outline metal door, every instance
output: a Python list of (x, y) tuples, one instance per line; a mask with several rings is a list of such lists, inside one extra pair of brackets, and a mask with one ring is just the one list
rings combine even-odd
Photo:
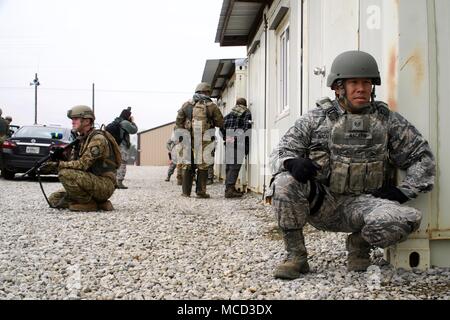
[(327, 96), (334, 97), (333, 91), (326, 87), (326, 80), (334, 58), (339, 54), (345, 51), (358, 49), (359, 11), (359, 0), (311, 0), (307, 2), (306, 33), (308, 51), (306, 65), (308, 97), (305, 101), (309, 102), (306, 110), (313, 108), (316, 100), (323, 96)]

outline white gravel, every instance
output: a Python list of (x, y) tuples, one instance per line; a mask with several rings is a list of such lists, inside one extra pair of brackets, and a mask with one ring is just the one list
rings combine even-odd
[[(273, 270), (284, 256), (283, 245), (270, 209), (262, 205), (260, 195), (247, 195), (241, 200), (224, 200), (223, 195), (224, 186), (218, 183), (208, 188), (213, 198), (208, 200), (180, 197), (181, 187), (177, 186), (174, 177), (170, 183), (163, 182), (167, 168), (129, 167), (125, 182), (131, 189), (116, 191), (112, 198), (116, 211), (109, 213), (73, 213), (48, 208), (37, 183), (33, 181), (7, 181), (0, 179), (1, 198), (0, 217), (0, 299), (450, 299), (450, 270), (435, 268), (425, 272), (417, 271), (394, 270), (383, 261), (381, 251), (374, 252), (375, 265), (364, 273), (347, 273), (345, 266), (345, 234), (325, 233), (309, 228), (305, 232), (312, 272), (297, 281), (279, 281), (272, 277)], [(46, 179), (44, 188), (48, 194), (62, 186), (57, 182)]]

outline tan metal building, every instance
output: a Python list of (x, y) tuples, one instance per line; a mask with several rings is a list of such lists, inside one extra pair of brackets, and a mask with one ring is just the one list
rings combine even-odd
[(168, 157), (168, 152), (166, 148), (166, 144), (168, 140), (171, 136), (176, 122), (173, 122), (160, 126), (138, 133), (138, 149), (137, 166), (167, 166), (169, 158)]

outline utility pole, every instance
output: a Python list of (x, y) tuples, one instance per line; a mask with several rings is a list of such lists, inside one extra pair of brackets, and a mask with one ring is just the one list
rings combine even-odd
[(30, 86), (35, 86), (35, 119), (34, 123), (36, 126), (37, 122), (37, 87), (40, 85), (38, 77), (36, 72), (35, 77), (35, 79), (30, 84)]
[(95, 115), (95, 83), (92, 83), (92, 109)]

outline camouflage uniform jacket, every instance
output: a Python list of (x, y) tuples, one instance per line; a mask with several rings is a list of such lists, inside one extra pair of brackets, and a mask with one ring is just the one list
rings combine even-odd
[(92, 173), (98, 176), (103, 176), (111, 178), (115, 183), (116, 170), (112, 162), (111, 157), (114, 156), (110, 145), (106, 137), (102, 134), (94, 130), (92, 130), (85, 138), (81, 140), (81, 143), (72, 150), (71, 159), (70, 161), (61, 161), (59, 164), (59, 170), (64, 169), (68, 169), (79, 170)]
[[(120, 122), (120, 126), (122, 130), (120, 130), (120, 135), (122, 139), (122, 143), (121, 143), (126, 149), (130, 149), (131, 146), (130, 135), (135, 134), (137, 133), (138, 129), (137, 125), (133, 122), (127, 120), (123, 120)], [(120, 119), (122, 118), (117, 118)]]
[[(191, 130), (192, 114), (192, 109), (196, 102), (192, 99), (183, 104), (182, 108), (178, 112), (176, 120), (176, 129), (186, 129)], [(215, 103), (211, 101), (207, 103), (207, 112), (210, 129), (216, 127), (221, 128), (223, 127), (224, 119), (222, 114), (220, 110)]]
[[(385, 129), (388, 131), (381, 134), (387, 135), (387, 158), (391, 166), (406, 171), (406, 176), (398, 187), (410, 199), (417, 197), (418, 193), (429, 191), (433, 188), (436, 171), (434, 157), (428, 143), (414, 126), (398, 113), (388, 110)], [(282, 138), (279, 144), (271, 154), (271, 169), (275, 175), (285, 170), (284, 165), (285, 160), (301, 157), (310, 157), (311, 153), (316, 153), (319, 149), (326, 157), (330, 155), (329, 142), (334, 123), (328, 119), (325, 108), (315, 108), (304, 115), (295, 123)], [(378, 112), (379, 108), (387, 105), (381, 102), (376, 102), (363, 112), (370, 115)], [(336, 109), (338, 119), (348, 114), (336, 101), (331, 102)], [(330, 175), (324, 174), (325, 180)], [(355, 155), (358, 151), (356, 145)], [(320, 172), (317, 177), (324, 173)]]
[(1, 144), (7, 139), (9, 130), (9, 126), (5, 119), (1, 117), (0, 118), (0, 146), (1, 148)]

